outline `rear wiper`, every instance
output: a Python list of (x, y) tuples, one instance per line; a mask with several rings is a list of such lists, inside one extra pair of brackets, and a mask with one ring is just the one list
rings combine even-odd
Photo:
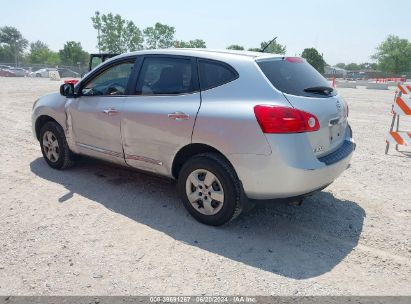
[(322, 86), (319, 86), (315, 87), (310, 87), (303, 90), (306, 92), (318, 93), (322, 94), (329, 95), (335, 90), (331, 87)]

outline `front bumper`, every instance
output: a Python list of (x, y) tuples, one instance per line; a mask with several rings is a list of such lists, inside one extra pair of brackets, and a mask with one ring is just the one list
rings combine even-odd
[(267, 138), (272, 148), (272, 155), (231, 154), (229, 157), (243, 185), (244, 190), (247, 196), (251, 199), (268, 199), (285, 198), (303, 195), (323, 188), (332, 183), (348, 166), (356, 146), (349, 130), (346, 135), (343, 144), (334, 152), (324, 157), (318, 158), (313, 154), (312, 149), (304, 133), (298, 134), (293, 134), (290, 141), (290, 135), (275, 135), (271, 138)]

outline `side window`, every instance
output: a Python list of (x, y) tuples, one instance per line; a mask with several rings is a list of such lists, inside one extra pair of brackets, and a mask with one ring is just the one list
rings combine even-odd
[(223, 63), (215, 61), (203, 60), (198, 60), (199, 66), (200, 86), (202, 90), (206, 90), (232, 81), (238, 78), (238, 73), (234, 69)]
[(179, 58), (151, 57), (144, 58), (144, 60), (138, 79), (136, 87), (136, 95), (162, 95), (190, 93), (196, 90), (193, 79), (192, 70), (192, 64), (190, 59)]
[(88, 82), (83, 86), (82, 91), (82, 96), (103, 96), (124, 95), (126, 90), (127, 84), (135, 62), (124, 62), (111, 67), (104, 71)]

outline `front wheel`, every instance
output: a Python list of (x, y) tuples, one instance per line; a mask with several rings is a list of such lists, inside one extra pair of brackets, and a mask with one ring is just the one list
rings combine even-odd
[(222, 225), (236, 218), (241, 212), (244, 202), (246, 198), (239, 180), (231, 165), (222, 157), (214, 153), (205, 153), (194, 156), (183, 165), (178, 178), (178, 188), (185, 207), (192, 216), (197, 220), (207, 225), (218, 226)]
[(64, 169), (69, 167), (73, 165), (73, 155), (68, 146), (65, 136), (64, 132), (61, 126), (55, 122), (48, 122), (40, 129), (40, 144), (42, 153), (44, 158), (49, 166), (55, 169)]

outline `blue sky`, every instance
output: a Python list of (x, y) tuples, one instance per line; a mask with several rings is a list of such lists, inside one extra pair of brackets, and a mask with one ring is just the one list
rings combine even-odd
[(197, 38), (205, 40), (208, 48), (224, 48), (231, 44), (241, 44), (247, 48), (259, 46), (260, 42), (278, 35), (278, 42), (285, 44), (289, 55), (299, 55), (305, 47), (315, 47), (323, 54), (326, 61), (331, 64), (339, 62), (362, 62), (371, 61), (370, 57), (378, 44), (391, 33), (411, 40), (411, 1), (400, 1), (396, 2), (377, 0), (352, 0), (268, 1), (260, 0), (246, 1), (218, 0), (196, 1), (167, 0), (149, 1), (118, 0), (114, 1), (92, 0), (71, 0), (65, 1), (39, 0), (1, 0), (0, 8), (0, 26), (9, 25), (17, 27), (29, 41), (41, 40), (47, 43), (52, 50), (61, 49), (65, 41), (71, 40), (80, 41), (88, 52), (96, 51), (96, 33), (92, 26), (90, 18), (97, 9), (102, 13), (117, 13), (128, 19), (133, 20), (141, 29), (159, 22), (174, 26), (176, 30), (176, 39), (187, 40)]

